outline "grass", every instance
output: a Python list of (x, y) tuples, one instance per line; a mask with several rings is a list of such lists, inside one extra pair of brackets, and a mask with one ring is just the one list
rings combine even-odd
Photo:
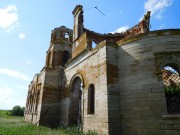
[(0, 135), (97, 135), (97, 133), (89, 131), (90, 132), (86, 134), (80, 133), (79, 134), (76, 127), (66, 128), (51, 129), (43, 126), (38, 126), (38, 127), (29, 123), (24, 121), (23, 118), (24, 117), (14, 116), (9, 116), (9, 111), (5, 110), (0, 110)]

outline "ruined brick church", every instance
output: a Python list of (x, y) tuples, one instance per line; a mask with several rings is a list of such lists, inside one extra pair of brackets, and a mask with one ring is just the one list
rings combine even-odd
[[(180, 69), (180, 29), (174, 29), (151, 31), (149, 30), (150, 16), (150, 12), (147, 12), (142, 20), (138, 24), (124, 32), (120, 33), (116, 33), (100, 34), (84, 28), (83, 21), (83, 6), (77, 5), (73, 11), (74, 19), (74, 28), (72, 30), (63, 26), (56, 28), (51, 32), (51, 39), (49, 48), (47, 52), (45, 65), (41, 71), (35, 75), (29, 86), (24, 117), (25, 121), (31, 122), (36, 125), (43, 125), (51, 127), (64, 126), (70, 126), (75, 125), (84, 132), (90, 130), (98, 132), (99, 134), (122, 135), (180, 135), (180, 91), (180, 81), (179, 77)], [(175, 101), (168, 94), (164, 89), (173, 91), (172, 90), (176, 89), (177, 97)]]

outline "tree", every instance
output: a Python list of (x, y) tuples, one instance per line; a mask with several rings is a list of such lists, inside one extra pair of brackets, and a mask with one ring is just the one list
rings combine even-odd
[(11, 111), (11, 115), (16, 116), (23, 116), (24, 114), (24, 110), (25, 108), (24, 107), (20, 107), (18, 104), (16, 107), (15, 105)]

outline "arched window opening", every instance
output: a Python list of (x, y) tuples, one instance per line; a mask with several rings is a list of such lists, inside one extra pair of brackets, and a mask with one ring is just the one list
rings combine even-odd
[(175, 88), (179, 87), (180, 83), (180, 77), (178, 72), (177, 69), (176, 69), (172, 66), (166, 65), (168, 66), (165, 66), (162, 70), (162, 76), (163, 82), (166, 88), (169, 87)]
[(90, 84), (90, 85), (88, 89), (88, 105), (87, 110), (88, 108), (87, 112), (88, 110), (88, 114), (94, 114), (95, 112), (95, 89), (93, 84)]
[(96, 46), (96, 44), (93, 40), (92, 42), (92, 45), (91, 46), (93, 50)]
[(178, 70), (179, 69), (177, 65), (175, 64), (169, 64), (165, 66), (164, 66), (162, 70), (162, 79), (164, 84), (165, 90), (166, 102), (167, 106), (167, 110), (169, 114), (173, 114), (180, 113), (180, 76)]
[(62, 56), (62, 66), (64, 66), (67, 62), (69, 58), (69, 52), (67, 51), (63, 51)]
[(65, 33), (65, 38), (68, 42), (69, 40), (69, 34), (67, 33)]

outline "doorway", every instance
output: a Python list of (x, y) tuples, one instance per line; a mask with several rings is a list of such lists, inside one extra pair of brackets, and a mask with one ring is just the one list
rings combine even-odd
[(81, 103), (82, 91), (82, 82), (80, 77), (75, 77), (72, 81), (70, 91), (71, 89), (70, 98), (69, 114), (69, 125), (72, 126), (77, 125), (75, 126), (81, 127), (82, 121)]

